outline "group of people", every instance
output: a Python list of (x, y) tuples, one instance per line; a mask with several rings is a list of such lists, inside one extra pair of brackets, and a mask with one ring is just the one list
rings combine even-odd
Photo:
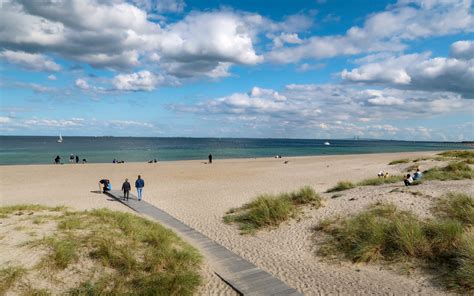
[[(137, 191), (137, 195), (138, 201), (142, 201), (142, 192), (145, 185), (144, 181), (141, 177), (141, 175), (137, 175), (139, 176), (135, 182), (135, 187)], [(122, 185), (123, 197), (124, 200), (129, 200), (129, 196), (131, 188), (131, 186), (129, 182), (128, 183), (128, 178), (126, 178)], [(108, 191), (112, 190), (112, 186), (109, 179), (101, 179), (99, 182), (99, 186), (101, 186), (102, 192), (105, 193)]]
[(411, 174), (407, 174), (404, 178), (404, 182), (405, 186), (408, 186), (413, 185), (413, 182), (421, 179), (422, 177), (422, 173), (419, 168), (417, 168), (415, 174), (414, 172), (413, 177)]
[[(69, 162), (72, 163), (79, 163), (80, 159), (78, 155), (76, 155), (70, 154), (69, 158)], [(54, 159), (54, 164), (61, 164), (61, 158), (58, 154)], [(84, 157), (82, 160), (82, 163), (87, 163), (87, 161)]]
[(389, 174), (388, 172), (382, 170), (376, 175), (380, 178), (388, 178)]
[(120, 163), (118, 164), (122, 163), (125, 163), (125, 161), (121, 160), (122, 161), (118, 161), (118, 160), (114, 158), (112, 162), (112, 163), (116, 164), (114, 163)]

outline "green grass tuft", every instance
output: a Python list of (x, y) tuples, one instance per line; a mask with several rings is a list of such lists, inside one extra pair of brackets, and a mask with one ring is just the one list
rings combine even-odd
[(9, 267), (4, 267), (0, 269), (0, 294), (3, 295), (19, 280), (25, 275), (26, 271), (23, 267), (13, 266), (7, 266)]
[(342, 191), (354, 188), (356, 187), (356, 185), (349, 181), (341, 181), (337, 183), (337, 185), (331, 188), (326, 191), (328, 193)]
[(424, 172), (423, 180), (439, 180), (443, 181), (447, 180), (451, 180), (474, 179), (474, 173), (468, 164), (461, 162), (451, 162), (446, 166), (441, 168), (437, 167), (431, 169)]
[(412, 261), (425, 267), (434, 268), (439, 272), (445, 286), (449, 288), (455, 288), (465, 291), (474, 291), (474, 232), (472, 225), (474, 219), (473, 204), (473, 198), (463, 194), (456, 194), (452, 193), (442, 198), (436, 208), (436, 219), (425, 221), (419, 219), (409, 212), (398, 210), (394, 205), (380, 204), (376, 205), (354, 216), (344, 219), (326, 220), (316, 227), (315, 231), (325, 232), (328, 236), (319, 249), (320, 254), (326, 256), (334, 256), (340, 254), (346, 258), (355, 262), (372, 262), (376, 261), (395, 262), (393, 261), (404, 262)]
[(24, 212), (28, 211), (32, 212), (39, 211), (62, 211), (66, 208), (61, 206), (57, 207), (49, 207), (37, 204), (32, 205), (28, 205), (22, 204), (21, 205), (17, 205), (7, 206), (0, 207), (0, 213), (3, 217), (3, 215), (7, 215), (16, 212)]
[(366, 179), (356, 184), (359, 186), (375, 186), (379, 185), (395, 183), (402, 182), (403, 180), (403, 176), (396, 175), (392, 175), (386, 178), (374, 178)]
[(265, 227), (274, 227), (291, 218), (296, 217), (299, 212), (299, 207), (303, 205), (310, 205), (317, 208), (321, 207), (321, 198), (310, 186), (306, 186), (295, 192), (289, 193), (282, 193), (278, 195), (263, 195), (259, 196), (255, 199), (239, 208), (229, 210), (222, 220), (228, 224), (237, 223), (242, 234), (253, 234), (258, 230)]
[(411, 161), (407, 158), (403, 158), (405, 159), (400, 159), (391, 161), (389, 164), (390, 165), (400, 164), (404, 163), (408, 163)]
[(463, 158), (465, 159), (474, 158), (474, 150), (461, 150), (457, 151), (456, 150), (452, 151), (448, 151), (437, 154), (446, 157)]

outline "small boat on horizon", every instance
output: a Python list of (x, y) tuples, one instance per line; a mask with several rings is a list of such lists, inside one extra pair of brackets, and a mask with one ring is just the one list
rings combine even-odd
[(58, 140), (57, 139), (57, 143), (62, 143), (63, 141), (63, 139), (60, 133)]
[(324, 145), (328, 146), (331, 145), (327, 140), (325, 143), (324, 141)]

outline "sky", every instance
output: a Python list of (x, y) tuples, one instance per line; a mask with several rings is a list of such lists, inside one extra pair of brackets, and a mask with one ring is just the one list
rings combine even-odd
[(0, 0), (0, 135), (195, 137), (301, 138), (316, 139), (367, 138), (406, 140), (463, 141), (474, 140), (474, 21), (472, 0), (407, 0), (389, 1), (357, 0), (226, 1), (156, 0)]

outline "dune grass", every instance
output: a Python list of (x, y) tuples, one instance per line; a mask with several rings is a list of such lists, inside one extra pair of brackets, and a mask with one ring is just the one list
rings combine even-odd
[(337, 185), (327, 190), (326, 193), (337, 192), (346, 190), (351, 189), (356, 187), (357, 186), (353, 183), (349, 181), (341, 181), (337, 183)]
[(8, 266), (0, 269), (0, 295), (4, 295), (8, 290), (9, 289), (26, 274), (26, 270), (22, 267), (16, 266)]
[(404, 163), (408, 163), (411, 161), (407, 158), (403, 158), (405, 159), (400, 159), (391, 161), (389, 164), (390, 165), (400, 164)]
[(447, 151), (437, 154), (445, 157), (449, 157), (460, 158), (465, 159), (474, 158), (474, 150), (455, 150), (451, 151)]
[(283, 193), (276, 195), (271, 195), (267, 194), (259, 196), (255, 199), (239, 208), (229, 210), (223, 218), (224, 222), (228, 224), (237, 223), (242, 234), (253, 234), (258, 230), (267, 227), (275, 227), (285, 221), (298, 215), (300, 206), (305, 205), (310, 205), (317, 208), (321, 207), (321, 198), (310, 186), (306, 186), (297, 191), (289, 193)]
[[(104, 209), (80, 212), (65, 212), (44, 217), (57, 223), (57, 228), (47, 236), (40, 239), (33, 240), (21, 246), (32, 249), (36, 248), (46, 251), (39, 263), (34, 269), (51, 276), (54, 285), (54, 277), (65, 272), (78, 276), (77, 285), (62, 293), (74, 295), (193, 295), (200, 284), (201, 278), (199, 271), (202, 258), (196, 249), (184, 242), (171, 231), (154, 222), (132, 214), (116, 212)], [(49, 292), (39, 290), (35, 292), (25, 285), (22, 287), (16, 286), (15, 291), (30, 295)], [(13, 210), (35, 209), (44, 212), (47, 208), (32, 206), (21, 206)], [(13, 284), (7, 286), (2, 273), (1, 283), (7, 291)], [(81, 260), (85, 260), (94, 267), (83, 268)], [(33, 214), (30, 219), (33, 224), (35, 217)]]
[(451, 180), (473, 179), (474, 173), (468, 164), (462, 162), (451, 162), (446, 166), (441, 168), (437, 167), (428, 170), (424, 172), (423, 180), (442, 180), (440, 181)]
[(397, 175), (390, 175), (389, 177), (385, 178), (372, 178), (366, 179), (357, 183), (357, 186), (375, 186), (379, 185), (395, 183), (402, 182), (403, 180), (403, 176)]
[(474, 201), (472, 197), (462, 194), (451, 193), (443, 197), (437, 204), (434, 220), (421, 220), (411, 213), (398, 210), (394, 205), (386, 204), (377, 204), (354, 216), (345, 219), (325, 220), (314, 229), (328, 234), (327, 238), (320, 247), (319, 254), (326, 256), (333, 256), (340, 255), (354, 262), (412, 262), (422, 267), (434, 268), (447, 288), (455, 288), (461, 291), (474, 291), (474, 232), (472, 228), (472, 222), (474, 218)]
[(5, 217), (9, 215), (10, 214), (17, 212), (26, 212), (45, 211), (56, 211), (56, 212), (65, 210), (67, 208), (62, 206), (54, 207), (49, 207), (37, 204), (19, 204), (21, 205), (16, 205), (6, 206), (0, 207), (0, 215), (4, 216)]

